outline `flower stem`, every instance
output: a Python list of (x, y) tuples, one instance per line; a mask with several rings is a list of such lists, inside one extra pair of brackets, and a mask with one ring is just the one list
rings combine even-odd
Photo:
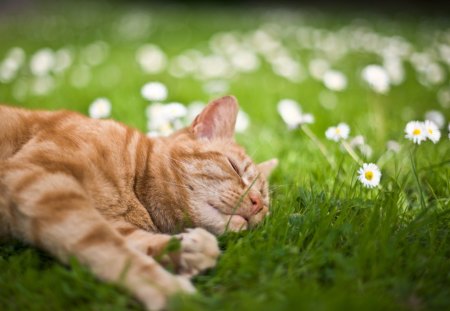
[(309, 128), (306, 124), (304, 124), (300, 126), (300, 127), (309, 138), (314, 142), (321, 152), (326, 159), (329, 163), (332, 168), (335, 168), (336, 166), (333, 160), (329, 154), (328, 153), (325, 146), (321, 143), (317, 137)]
[(426, 207), (426, 205), (422, 187), (420, 181), (418, 174), (418, 172), (416, 162), (416, 157), (417, 145), (415, 145), (413, 151), (410, 150), (410, 157), (413, 173), (417, 184), (420, 197), (420, 203), (422, 208), (425, 209)]
[(355, 152), (352, 147), (351, 147), (347, 141), (343, 140), (342, 143), (342, 145), (353, 159), (360, 165), (364, 164), (363, 163), (363, 162)]

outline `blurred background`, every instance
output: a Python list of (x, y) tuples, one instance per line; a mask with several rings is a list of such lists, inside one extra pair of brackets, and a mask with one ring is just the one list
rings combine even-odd
[[(313, 113), (322, 113), (333, 110), (333, 116), (343, 117), (351, 113), (358, 119), (358, 113), (377, 108), (382, 114), (384, 105), (373, 106), (376, 101), (401, 107), (397, 112), (406, 120), (423, 115), (428, 109), (449, 109), (450, 95), (448, 76), (450, 61), (449, 3), (438, 1), (378, 1), (374, 2), (352, 1), (163, 1), (43, 1), (18, 0), (0, 2), (0, 32), (2, 43), (0, 47), (0, 97), (3, 102), (43, 108), (71, 108), (87, 113), (89, 105), (99, 98), (106, 98), (113, 107), (111, 114), (117, 119), (133, 124), (143, 130), (148, 130), (147, 121), (142, 112), (152, 100), (188, 104), (230, 93), (235, 94), (256, 119), (274, 125), (273, 108), (281, 98), (293, 98)], [(162, 83), (167, 96), (148, 98), (142, 88), (148, 82)], [(325, 118), (322, 127), (335, 120)]]
[[(376, 133), (371, 133), (381, 141), (389, 134), (390, 125), (398, 122), (398, 117), (405, 121), (422, 117), (428, 110), (447, 110), (450, 106), (450, 89), (448, 77), (450, 62), (450, 34), (447, 2), (429, 1), (378, 1), (374, 2), (352, 1), (161, 1), (42, 1), (18, 0), (1, 2), (0, 7), (0, 97), (2, 101), (21, 106), (45, 108), (70, 108), (87, 114), (94, 102), (106, 115), (153, 133), (167, 133), (187, 122), (151, 126), (148, 121), (157, 109), (149, 112), (147, 108), (153, 103), (180, 103), (186, 107), (192, 105), (190, 112), (180, 112), (174, 107), (170, 113), (193, 114), (209, 99), (229, 93), (237, 96), (243, 108), (243, 130), (250, 124), (280, 126), (281, 119), (273, 117), (277, 103), (284, 98), (293, 98), (308, 112), (324, 115), (317, 122), (318, 129), (323, 130), (330, 124), (351, 114), (356, 126), (377, 125)], [(376, 111), (379, 116), (376, 121), (366, 112)], [(387, 110), (397, 106), (395, 117)]]
[(351, 120), (356, 129), (369, 128), (367, 135), (376, 143), (381, 143), (398, 131), (399, 120), (422, 119), (427, 112), (438, 111), (446, 116), (450, 106), (449, 68), (450, 64), (450, 33), (447, 2), (429, 1), (379, 1), (373, 2), (351, 1), (180, 1), (41, 1), (20, 0), (1, 2), (0, 7), (0, 99), (11, 104), (35, 108), (69, 108), (96, 117), (111, 117), (134, 126), (152, 135), (166, 135), (189, 122), (210, 99), (227, 94), (234, 94), (239, 99), (242, 109), (239, 120), (239, 132), (251, 130), (259, 134), (263, 128), (284, 129), (281, 118), (275, 116), (277, 104), (284, 99), (292, 99), (306, 111), (320, 117), (315, 120), (316, 131), (324, 131), (327, 126), (342, 120)]

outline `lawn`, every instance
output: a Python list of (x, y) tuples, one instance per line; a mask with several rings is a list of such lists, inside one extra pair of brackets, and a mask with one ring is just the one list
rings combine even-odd
[[(168, 97), (162, 102), (204, 102), (225, 94), (235, 94), (251, 125), (236, 136), (257, 162), (277, 156), (281, 163), (270, 180), (272, 196), (271, 215), (256, 230), (219, 237), (223, 253), (216, 268), (193, 279), (199, 293), (191, 297), (174, 297), (168, 310), (450, 310), (450, 146), (447, 127), (450, 116), (450, 23), (448, 19), (402, 14), (375, 15), (360, 12), (250, 8), (190, 9), (181, 6), (157, 7), (81, 3), (51, 7), (35, 5), (32, 9), (13, 14), (0, 15), (0, 101), (18, 106), (45, 109), (65, 108), (88, 114), (89, 107), (97, 98), (105, 98), (112, 104), (111, 118), (148, 132), (146, 108), (150, 103), (140, 92), (146, 82), (161, 82), (167, 87)], [(0, 245), (0, 310), (142, 310), (140, 304), (119, 288), (101, 283), (75, 261), (65, 267), (44, 252), (10, 240)], [(339, 143), (326, 139), (325, 130), (341, 122), (347, 123), (351, 128), (349, 142), (357, 135), (364, 136), (365, 148), (353, 147), (364, 163), (377, 163), (382, 173), (380, 185), (372, 189), (366, 187), (357, 179), (360, 166)], [(429, 110), (439, 111), (445, 119), (439, 142), (424, 141), (419, 145), (405, 138), (404, 128), (410, 120), (422, 120)], [(319, 142), (312, 140), (302, 128), (289, 129), (276, 110), (281, 99), (292, 99), (301, 105), (303, 111), (314, 115), (316, 121), (307, 127)], [(368, 65), (380, 65), (384, 76), (388, 73), (388, 83), (380, 86), (368, 84), (361, 74)], [(151, 55), (152, 63), (139, 63), (139, 51)], [(329, 163), (318, 147), (324, 147), (334, 166)]]

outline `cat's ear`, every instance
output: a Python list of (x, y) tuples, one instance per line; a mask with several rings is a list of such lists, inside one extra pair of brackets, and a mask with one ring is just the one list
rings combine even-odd
[(259, 171), (260, 169), (261, 174), (267, 178), (269, 177), (273, 170), (277, 167), (279, 162), (278, 159), (275, 158), (270, 160), (257, 164)]
[(237, 114), (239, 110), (238, 104), (236, 98), (232, 96), (225, 96), (209, 103), (197, 117), (196, 117), (191, 126), (194, 135), (198, 138), (206, 138), (211, 140), (216, 138), (225, 139), (233, 139)]

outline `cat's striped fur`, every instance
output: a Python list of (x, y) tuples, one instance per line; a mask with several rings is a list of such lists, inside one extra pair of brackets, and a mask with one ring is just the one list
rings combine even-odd
[[(150, 139), (138, 131), (112, 120), (94, 120), (73, 112), (63, 111), (56, 112), (32, 111), (4, 106), (0, 106), (0, 237), (13, 237), (47, 250), (65, 263), (71, 255), (86, 265), (101, 279), (112, 282), (120, 282), (150, 309), (163, 309), (170, 294), (180, 292), (191, 293), (195, 290), (187, 278), (215, 265), (219, 252), (215, 237), (209, 233), (220, 234), (227, 230), (240, 230), (259, 223), (268, 212), (268, 194), (266, 176), (276, 164), (275, 160), (265, 162), (258, 167), (232, 139), (238, 106), (234, 97), (228, 96), (210, 103), (190, 126), (166, 138)], [(160, 256), (171, 238), (179, 239), (181, 246), (178, 251)], [(178, 275), (171, 274), (162, 267), (167, 264), (174, 265)]]

